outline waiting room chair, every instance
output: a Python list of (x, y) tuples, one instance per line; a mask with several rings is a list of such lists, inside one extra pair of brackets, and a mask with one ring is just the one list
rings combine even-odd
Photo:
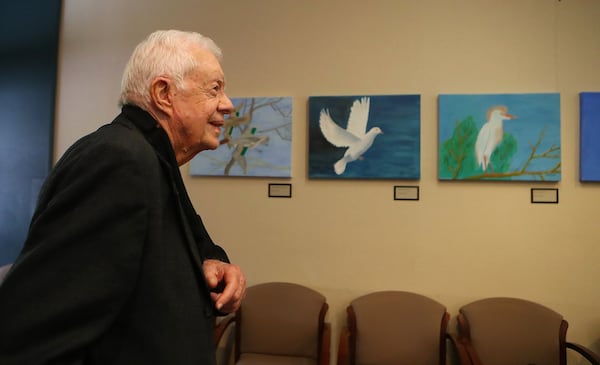
[(216, 365), (230, 365), (232, 361), (233, 348), (235, 332), (235, 314), (234, 313), (221, 317), (215, 318), (215, 332), (216, 354)]
[(401, 364), (422, 365), (446, 365), (446, 354), (447, 340), (454, 345), (461, 361), (468, 361), (466, 353), (462, 352), (451, 336), (446, 332), (450, 316), (444, 305), (423, 295), (404, 291), (380, 291), (364, 295), (353, 300), (347, 308), (347, 325), (341, 330), (337, 365), (397, 365)]
[(330, 324), (324, 321), (328, 306), (325, 296), (312, 289), (295, 283), (272, 282), (255, 285), (247, 288), (245, 298), (232, 320), (235, 325), (235, 340), (234, 349), (236, 365), (329, 365), (331, 333)]
[(509, 365), (513, 364), (534, 365), (567, 365), (567, 348), (574, 350), (586, 359), (589, 363), (600, 364), (600, 358), (590, 350), (580, 345), (566, 341), (566, 335), (568, 324), (560, 314), (540, 304), (523, 299), (503, 297), (495, 297), (475, 301), (460, 308), (457, 320), (460, 340), (468, 353), (473, 365)]

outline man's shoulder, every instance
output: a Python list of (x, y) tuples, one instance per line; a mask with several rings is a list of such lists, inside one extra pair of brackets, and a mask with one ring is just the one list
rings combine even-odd
[(83, 160), (89, 162), (94, 161), (107, 160), (119, 160), (123, 162), (129, 161), (139, 163), (149, 163), (155, 159), (155, 152), (152, 146), (145, 138), (143, 134), (136, 128), (134, 124), (123, 118), (117, 118), (112, 122), (101, 126), (97, 130), (82, 137), (73, 144), (65, 153), (61, 159), (63, 163), (67, 161), (74, 162)]
[(120, 115), (119, 114), (112, 122), (102, 125), (95, 131), (83, 137), (75, 143), (95, 145), (96, 144), (118, 147), (119, 146), (126, 149), (139, 148), (152, 148), (142, 132), (136, 126), (131, 120)]

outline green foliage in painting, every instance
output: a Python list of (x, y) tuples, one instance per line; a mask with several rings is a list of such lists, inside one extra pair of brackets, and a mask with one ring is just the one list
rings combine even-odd
[(477, 166), (474, 151), (475, 142), (477, 137), (478, 130), (475, 122), (471, 116), (457, 124), (451, 137), (442, 144), (440, 151), (440, 178), (445, 179), (460, 179), (472, 175)]
[[(440, 165), (439, 170), (441, 179), (455, 179), (484, 178), (486, 174), (477, 163), (475, 152), (475, 144), (479, 131), (473, 117), (469, 116), (457, 124), (451, 137), (443, 143), (440, 149)], [(490, 164), (487, 173), (501, 174), (509, 171), (512, 158), (517, 150), (517, 140), (510, 134), (504, 132), (502, 141), (493, 152), (490, 158)]]
[(503, 135), (502, 141), (497, 147), (492, 154), (490, 158), (490, 165), (492, 171), (496, 173), (501, 173), (508, 172), (510, 168), (510, 164), (513, 156), (517, 150), (517, 142), (513, 135), (505, 132)]

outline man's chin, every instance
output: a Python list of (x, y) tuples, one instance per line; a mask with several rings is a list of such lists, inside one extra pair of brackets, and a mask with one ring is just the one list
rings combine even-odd
[(205, 147), (206, 147), (205, 149), (209, 150), (213, 150), (217, 149), (220, 145), (221, 144), (219, 140), (218, 139), (214, 139), (207, 143), (206, 143)]

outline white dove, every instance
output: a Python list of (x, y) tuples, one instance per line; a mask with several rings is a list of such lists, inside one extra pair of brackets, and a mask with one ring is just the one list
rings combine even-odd
[(351, 107), (347, 127), (346, 129), (341, 128), (337, 123), (332, 120), (328, 110), (325, 109), (321, 110), (319, 123), (322, 134), (331, 144), (337, 147), (348, 147), (343, 157), (334, 164), (334, 171), (338, 176), (345, 172), (346, 164), (360, 158), (372, 145), (376, 136), (383, 133), (379, 127), (373, 127), (367, 133), (366, 128), (369, 114), (370, 102), (370, 98), (366, 97), (362, 97), (360, 101), (356, 99)]

